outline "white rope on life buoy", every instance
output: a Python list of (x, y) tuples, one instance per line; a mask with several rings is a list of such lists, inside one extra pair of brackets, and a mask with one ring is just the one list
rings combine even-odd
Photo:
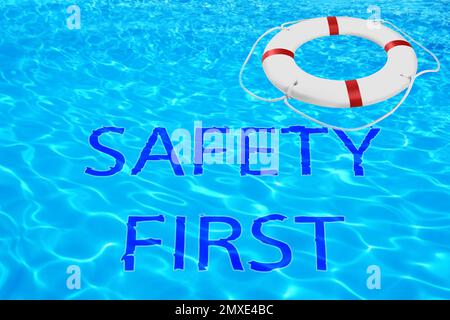
[[(438, 72), (440, 68), (440, 63), (436, 56), (428, 49), (392, 23), (384, 20), (379, 21), (390, 25), (433, 57), (437, 64), (435, 69), (424, 70), (416, 74), (417, 59), (411, 45), (393, 30), (386, 27), (379, 32), (361, 29), (361, 23), (367, 24), (367, 20), (343, 17), (339, 19), (335, 17), (326, 17), (300, 21), (301, 22), (309, 21), (309, 25), (304, 23), (300, 26), (299, 21), (287, 22), (278, 27), (272, 28), (268, 30), (256, 40), (241, 68), (239, 75), (239, 81), (242, 88), (254, 98), (268, 102), (282, 101), (292, 110), (303, 117), (320, 125), (346, 131), (356, 131), (372, 126), (393, 114), (407, 98), (417, 77), (430, 72)], [(319, 36), (323, 36), (325, 32), (331, 34), (348, 34), (361, 36), (382, 45), (388, 53), (388, 62), (382, 70), (368, 77), (355, 80), (341, 81), (317, 78), (307, 74), (299, 68), (294, 69), (293, 57), (295, 50), (304, 43)], [(398, 103), (387, 113), (375, 120), (362, 126), (351, 128), (338, 127), (321, 121), (312, 117), (297, 109), (288, 102), (290, 98), (319, 105), (335, 107), (349, 107), (362, 106), (364, 99), (366, 105), (386, 100), (406, 88), (406, 91)], [(267, 57), (273, 56), (270, 64), (264, 64), (265, 71), (271, 81), (286, 94), (277, 98), (266, 98), (256, 95), (244, 86), (242, 78), (246, 66), (259, 42), (267, 35), (276, 30), (289, 31), (295, 30), (291, 34), (279, 32), (269, 43), (263, 57), (263, 64)], [(316, 34), (305, 34), (305, 28), (309, 30), (315, 26), (317, 30)], [(387, 93), (373, 85), (384, 79), (382, 89), (386, 89)], [(338, 100), (331, 94), (323, 96), (324, 89), (337, 94)], [(356, 31), (352, 29), (355, 25), (359, 27)], [(406, 79), (406, 81), (399, 81), (399, 77)], [(361, 93), (361, 86), (363, 87), (365, 95)], [(310, 92), (305, 92), (308, 87), (308, 80)], [(305, 81), (302, 88), (302, 76)], [(398, 71), (405, 69), (405, 73)], [(408, 75), (407, 71), (413, 73)]]

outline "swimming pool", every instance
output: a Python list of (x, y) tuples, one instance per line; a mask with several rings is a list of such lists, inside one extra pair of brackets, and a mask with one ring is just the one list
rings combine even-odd
[[(242, 63), (255, 39), (267, 29), (287, 21), (332, 15), (368, 18), (371, 1), (231, 1), (26, 1), (8, 1), (0, 5), (0, 147), (0, 297), (10, 299), (28, 298), (85, 299), (387, 299), (450, 298), (450, 127), (448, 107), (449, 15), (446, 0), (377, 1), (382, 18), (393, 21), (431, 49), (441, 60), (442, 68), (439, 74), (428, 74), (417, 80), (410, 96), (396, 114), (376, 126), (382, 129), (364, 156), (364, 177), (353, 176), (351, 155), (331, 133), (311, 140), (312, 175), (301, 176), (298, 137), (287, 136), (280, 140), (280, 160), (278, 176), (240, 176), (238, 165), (205, 165), (203, 175), (175, 176), (166, 162), (153, 164), (134, 177), (129, 174), (153, 128), (189, 129), (199, 120), (204, 126), (265, 127), (314, 126), (289, 111), (282, 103), (266, 104), (248, 97), (240, 88), (237, 78)], [(227, 255), (212, 248), (209, 271), (197, 271), (197, 233), (200, 214), (234, 216), (248, 232), (255, 217), (279, 212), (291, 218), (300, 215), (345, 215), (345, 224), (327, 229), (328, 271), (316, 272), (312, 226), (270, 225), (265, 230), (280, 239), (293, 244), (293, 260), (288, 268), (267, 273), (232, 270)], [(368, 41), (351, 37), (327, 38), (310, 41), (296, 53), (296, 60), (305, 70), (319, 76), (339, 79), (363, 77), (381, 68), (387, 59), (383, 49)], [(127, 216), (164, 214), (169, 223), (163, 228), (152, 225), (142, 229), (142, 234), (163, 239), (163, 246), (137, 249), (138, 266), (134, 272), (124, 272), (121, 258), (125, 250)], [(128, 156), (122, 173), (100, 179), (83, 173), (88, 166), (104, 166), (109, 160), (90, 148), (88, 139), (92, 131), (105, 125), (127, 128), (124, 136), (104, 139)], [(336, 110), (298, 104), (301, 109), (326, 121), (349, 126), (361, 124), (386, 112), (400, 97), (395, 97), (386, 102), (365, 108)], [(185, 271), (173, 271), (174, 220), (177, 215), (186, 216), (191, 226), (187, 230)], [(244, 79), (250, 88), (267, 96), (280, 95), (266, 79), (260, 64), (263, 43), (249, 65)], [(256, 242), (247, 231), (238, 241), (241, 257), (246, 261), (253, 259), (270, 261), (279, 258), (279, 252)], [(67, 266), (78, 265), (83, 273), (80, 291), (66, 288)], [(367, 266), (378, 265), (382, 273), (381, 290), (367, 289)], [(76, 3), (81, 9), (81, 29), (68, 29), (66, 7)], [(433, 60), (417, 48), (420, 69), (433, 67)], [(359, 144), (367, 131), (348, 134)]]

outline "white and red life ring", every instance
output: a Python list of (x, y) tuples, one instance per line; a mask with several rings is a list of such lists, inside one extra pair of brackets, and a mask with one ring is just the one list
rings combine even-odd
[[(414, 49), (399, 33), (381, 24), (375, 28), (369, 28), (367, 20), (348, 17), (328, 17), (304, 20), (282, 30), (272, 38), (265, 49), (262, 62), (265, 73), (272, 84), (284, 93), (289, 90), (289, 96), (301, 101), (321, 106), (343, 108), (364, 106), (383, 101), (396, 95), (409, 86), (412, 77), (416, 75), (418, 62)], [(358, 36), (372, 41), (383, 47), (387, 54), (387, 61), (383, 68), (371, 75), (363, 78), (343, 81), (320, 78), (303, 71), (294, 61), (294, 52), (303, 44), (313, 39), (331, 35), (349, 35)]]

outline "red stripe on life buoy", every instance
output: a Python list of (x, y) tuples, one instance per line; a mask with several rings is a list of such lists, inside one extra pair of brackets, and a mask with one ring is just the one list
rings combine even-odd
[(407, 46), (411, 47), (411, 44), (408, 42), (404, 40), (395, 40), (391, 41), (385, 45), (384, 50), (387, 52), (394, 47), (399, 46)]
[(339, 26), (337, 20), (337, 18), (333, 16), (329, 17), (327, 17), (327, 19), (329, 27), (329, 31), (330, 35), (339, 35)]
[(262, 61), (263, 61), (270, 56), (275, 55), (286, 55), (292, 57), (290, 58), (294, 58), (294, 52), (291, 51), (283, 48), (277, 48), (269, 50), (263, 54)]
[(350, 107), (359, 107), (363, 105), (362, 99), (359, 87), (357, 80), (346, 80), (345, 82), (347, 89), (350, 103)]

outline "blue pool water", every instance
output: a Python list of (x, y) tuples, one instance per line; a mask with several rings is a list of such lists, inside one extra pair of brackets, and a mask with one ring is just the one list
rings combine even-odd
[[(240, 89), (236, 75), (254, 40), (267, 29), (287, 21), (331, 15), (368, 18), (367, 8), (374, 1), (234, 1), (116, 1), (88, 0), (75, 3), (81, 7), (81, 30), (68, 30), (66, 8), (74, 1), (4, 1), (0, 7), (0, 299), (34, 298), (79, 299), (105, 298), (240, 299), (311, 299), (450, 298), (450, 205), (449, 30), (450, 17), (447, 0), (377, 1), (382, 17), (405, 29), (437, 54), (443, 66), (439, 74), (428, 74), (417, 80), (409, 98), (396, 114), (380, 124), (381, 131), (364, 156), (365, 177), (354, 177), (351, 156), (333, 132), (312, 139), (312, 176), (301, 176), (298, 137), (289, 134), (281, 138), (279, 176), (240, 176), (238, 165), (206, 166), (203, 176), (194, 176), (188, 167), (184, 177), (175, 177), (167, 163), (147, 165), (138, 177), (129, 174), (154, 126), (193, 130), (194, 121), (202, 121), (204, 126), (253, 127), (287, 127), (293, 125), (313, 125), (295, 115), (281, 103), (267, 104), (252, 99)], [(342, 79), (363, 77), (381, 68), (387, 58), (381, 48), (362, 39), (336, 38), (316, 39), (299, 50), (296, 61), (307, 71), (323, 77)], [(294, 259), (288, 268), (268, 273), (249, 271), (248, 260), (273, 261), (279, 258), (278, 250), (263, 245), (250, 236), (251, 220), (270, 213), (281, 213), (291, 218), (297, 215), (345, 215), (346, 222), (327, 227), (328, 272), (316, 272), (312, 226), (288, 222), (267, 226), (264, 231), (292, 245)], [(243, 224), (243, 234), (237, 243), (246, 272), (232, 272), (226, 253), (212, 248), (209, 271), (197, 272), (198, 219), (201, 214), (230, 215)], [(152, 225), (142, 229), (142, 235), (163, 238), (163, 246), (137, 249), (136, 272), (125, 273), (120, 260), (124, 252), (127, 216), (164, 214), (168, 221), (162, 226)], [(100, 178), (83, 174), (86, 167), (106, 168), (112, 160), (89, 147), (88, 138), (93, 129), (112, 125), (127, 128), (124, 136), (111, 136), (103, 141), (126, 155), (127, 161), (124, 171), (112, 177)], [(344, 126), (360, 125), (386, 112), (400, 97), (395, 97), (386, 102), (365, 108), (335, 110), (299, 104), (300, 108), (317, 117)], [(174, 216), (188, 216), (186, 271), (173, 271)], [(248, 67), (245, 80), (250, 88), (266, 96), (280, 95), (266, 79), (260, 65), (261, 44)], [(81, 290), (66, 289), (66, 268), (73, 264), (82, 268)], [(381, 290), (369, 290), (366, 285), (368, 265), (379, 265), (382, 273)], [(420, 69), (434, 67), (432, 59), (417, 48)], [(366, 131), (349, 134), (358, 144)]]

